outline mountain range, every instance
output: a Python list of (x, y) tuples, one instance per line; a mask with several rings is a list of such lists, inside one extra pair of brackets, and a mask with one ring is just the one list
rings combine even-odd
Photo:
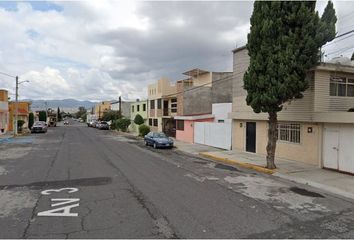
[(52, 108), (56, 110), (59, 107), (62, 111), (69, 112), (73, 112), (77, 111), (80, 106), (84, 107), (87, 109), (91, 108), (98, 102), (90, 101), (81, 101), (73, 99), (53, 100), (35, 100), (27, 99), (25, 101), (32, 101), (31, 108), (34, 111), (39, 110), (43, 110), (47, 108)]

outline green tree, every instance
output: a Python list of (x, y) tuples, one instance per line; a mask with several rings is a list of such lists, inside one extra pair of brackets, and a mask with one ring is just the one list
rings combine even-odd
[(22, 132), (22, 128), (25, 122), (24, 120), (17, 120), (17, 128), (19, 132)]
[(57, 109), (58, 122), (62, 121), (62, 114), (59, 107)]
[(351, 60), (354, 61), (354, 51), (351, 57)]
[(39, 121), (43, 121), (46, 122), (47, 120), (47, 116), (46, 111), (40, 111), (39, 114)]
[(103, 113), (102, 120), (105, 121), (113, 121), (118, 119), (122, 117), (119, 111), (110, 110), (108, 111)]
[(328, 3), (321, 20), (315, 10), (316, 2), (294, 1), (255, 1), (254, 8), (251, 18), (251, 30), (248, 36), (248, 41), (246, 46), (250, 57), (250, 64), (244, 76), (244, 89), (247, 90), (247, 104), (250, 105), (255, 113), (265, 112), (268, 113), (268, 143), (266, 148), (267, 152), (267, 168), (272, 169), (276, 168), (274, 161), (277, 137), (277, 113), (282, 110), (284, 103), (303, 97), (303, 92), (309, 87), (309, 81), (307, 77), (307, 71), (317, 63), (319, 59), (320, 47), (327, 42), (333, 40), (335, 33), (335, 24), (336, 22), (335, 11), (331, 2)]
[(34, 122), (34, 116), (33, 112), (30, 112), (29, 115), (28, 127), (29, 129), (33, 126)]
[(150, 127), (144, 124), (141, 124), (139, 127), (139, 135), (143, 137), (150, 132)]
[(116, 121), (116, 129), (118, 129), (124, 132), (126, 132), (129, 125), (130, 125), (131, 121), (130, 119), (125, 118), (121, 118), (117, 120)]
[(140, 125), (144, 123), (144, 119), (143, 118), (140, 114), (136, 114), (135, 118), (134, 119), (134, 123), (138, 125)]

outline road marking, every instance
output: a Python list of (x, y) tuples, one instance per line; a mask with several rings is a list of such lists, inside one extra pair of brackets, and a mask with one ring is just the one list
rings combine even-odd
[[(69, 217), (77, 217), (79, 213), (73, 213), (72, 214), (71, 209), (79, 206), (79, 203), (80, 199), (78, 198), (55, 198), (51, 199), (51, 207), (55, 207), (65, 205), (67, 206), (65, 206), (44, 211), (40, 212), (37, 213), (37, 216), (48, 216)], [(78, 188), (62, 188), (58, 189), (51, 189), (45, 190), (40, 193), (43, 195), (49, 195), (53, 193), (59, 193), (57, 192), (67, 191), (67, 193), (73, 193), (78, 191)], [(71, 204), (71, 205), (67, 205), (67, 204)]]
[(73, 193), (78, 191), (78, 188), (62, 188), (60, 189), (51, 189), (45, 190), (40, 193), (43, 195), (48, 195), (52, 194), (49, 192), (60, 192), (66, 190), (68, 190), (68, 193)]

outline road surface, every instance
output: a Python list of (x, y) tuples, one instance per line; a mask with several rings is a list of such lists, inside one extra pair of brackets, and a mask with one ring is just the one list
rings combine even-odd
[(338, 197), (319, 190), (248, 170), (221, 165), (208, 160), (184, 154), (176, 149), (171, 150), (165, 149), (158, 150), (143, 146), (142, 142), (108, 131), (100, 131), (75, 122), (68, 125), (49, 129), (48, 133), (28, 136), (0, 142), (0, 238), (331, 238), (354, 238), (354, 201)]

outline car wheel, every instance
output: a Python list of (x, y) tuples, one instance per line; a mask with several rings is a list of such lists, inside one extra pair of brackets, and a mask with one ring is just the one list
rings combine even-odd
[(148, 142), (145, 140), (144, 142), (145, 146), (148, 146)]
[(157, 148), (157, 144), (155, 143), (154, 142), (153, 146), (156, 150)]

